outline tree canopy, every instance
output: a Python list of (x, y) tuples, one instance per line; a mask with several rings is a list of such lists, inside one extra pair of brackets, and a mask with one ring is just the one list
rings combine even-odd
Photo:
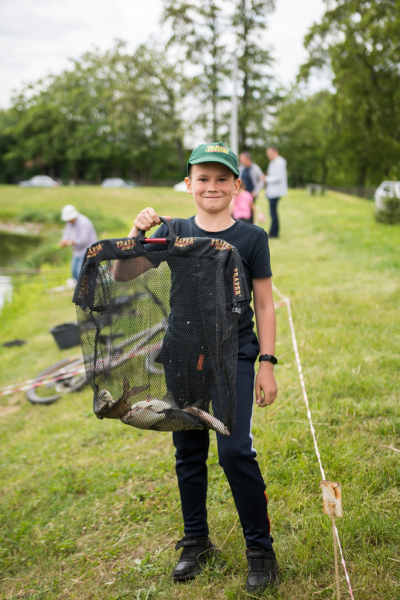
[(183, 127), (180, 104), (186, 82), (178, 63), (172, 66), (157, 46), (140, 46), (133, 56), (126, 53), (124, 44), (120, 41), (114, 48), (104, 54), (97, 51), (88, 52), (73, 64), (73, 68), (36, 85), (26, 87), (15, 99), (10, 113), (13, 124), (4, 131), (10, 139), (5, 160), (17, 162), (27, 168), (45, 168), (48, 174), (77, 179), (99, 180), (105, 176), (115, 175), (151, 181), (155, 179), (176, 179), (184, 167)]
[[(146, 183), (177, 180), (183, 178), (193, 133), (208, 140), (229, 142), (229, 122), (231, 103), (233, 53), (238, 61), (239, 148), (253, 151), (253, 158), (266, 168), (265, 147), (274, 142), (288, 161), (288, 169), (291, 185), (302, 185), (312, 182), (335, 186), (358, 186), (360, 191), (385, 179), (400, 177), (400, 0), (325, 0), (326, 10), (320, 22), (313, 25), (304, 39), (309, 58), (299, 71), (298, 84), (284, 91), (273, 73), (273, 61), (268, 42), (268, 17), (274, 9), (275, 0), (206, 0), (198, 5), (191, 0), (163, 0), (163, 21), (168, 39), (164, 43), (152, 40), (129, 53), (125, 42), (119, 41), (108, 51), (91, 50), (72, 63), (69, 69), (23, 88), (15, 97), (11, 109), (0, 112), (0, 181), (12, 181), (40, 172), (66, 179), (98, 181), (107, 176), (120, 176)], [(332, 85), (324, 91), (310, 93), (305, 82), (323, 70), (331, 74)]]
[[(300, 69), (300, 77), (307, 79), (313, 71), (328, 67), (332, 71), (334, 92), (331, 105), (335, 122), (334, 146), (347, 180), (358, 185), (361, 189), (369, 182), (377, 183), (383, 177), (394, 176), (400, 159), (400, 0), (327, 0), (327, 9), (320, 23), (313, 26), (304, 41), (309, 54), (308, 62)], [(344, 163), (352, 166), (347, 169)]]

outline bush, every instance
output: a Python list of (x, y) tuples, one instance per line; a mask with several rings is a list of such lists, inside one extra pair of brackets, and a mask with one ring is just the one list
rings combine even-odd
[(20, 267), (36, 269), (40, 269), (45, 264), (60, 268), (65, 267), (69, 264), (72, 254), (72, 250), (69, 248), (62, 248), (58, 247), (59, 236), (52, 235), (47, 237), (33, 250), (28, 253), (20, 260), (19, 265)]
[[(100, 211), (94, 212), (85, 210), (81, 212), (84, 214), (92, 221), (97, 233), (100, 239), (102, 232), (117, 232), (124, 231), (127, 227), (126, 223), (116, 216), (106, 215)], [(61, 211), (52, 209), (37, 207), (28, 207), (20, 215), (19, 220), (23, 222), (34, 222), (48, 224), (55, 224), (59, 226), (65, 225), (64, 224), (61, 219)]]
[[(92, 221), (96, 231), (100, 239), (102, 232), (123, 232), (127, 229), (127, 225), (124, 221), (119, 218), (115, 216), (110, 215), (106, 215), (100, 212), (94, 213), (89, 212), (85, 211), (84, 214)], [(122, 235), (126, 235), (125, 233)]]
[(395, 224), (400, 223), (400, 198), (395, 197), (384, 199), (385, 210), (377, 210), (375, 214), (375, 218), (378, 223), (389, 224)]
[(61, 211), (52, 209), (36, 207), (29, 207), (24, 209), (24, 210), (19, 217), (20, 222), (50, 223), (61, 225), (62, 224), (60, 212)]
[(0, 235), (0, 266), (3, 267), (12, 265), (18, 262), (23, 257), (29, 254), (35, 253), (37, 248), (42, 242), (42, 238), (38, 236), (18, 234), (1, 230)]

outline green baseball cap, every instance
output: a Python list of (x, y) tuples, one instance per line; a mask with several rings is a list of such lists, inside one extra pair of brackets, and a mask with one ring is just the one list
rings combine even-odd
[(235, 175), (239, 176), (239, 169), (237, 155), (233, 152), (234, 151), (221, 142), (217, 142), (219, 143), (204, 144), (198, 146), (193, 151), (187, 165), (187, 173), (189, 176), (189, 171), (190, 165), (198, 164), (206, 162), (218, 162), (225, 165), (232, 170)]

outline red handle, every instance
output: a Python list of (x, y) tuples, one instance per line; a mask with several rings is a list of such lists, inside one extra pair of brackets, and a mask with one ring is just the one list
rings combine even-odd
[(153, 243), (162, 244), (166, 244), (167, 242), (166, 238), (145, 238), (143, 241), (142, 239), (142, 243)]

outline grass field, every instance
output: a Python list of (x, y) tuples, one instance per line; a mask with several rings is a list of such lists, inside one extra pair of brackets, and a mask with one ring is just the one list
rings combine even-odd
[[(92, 412), (90, 388), (47, 407), (30, 406), (22, 393), (0, 399), (1, 476), (0, 517), (0, 599), (133, 599), (232, 600), (253, 597), (243, 591), (246, 578), (245, 547), (228, 485), (218, 464), (214, 434), (209, 459), (209, 516), (212, 540), (221, 547), (223, 560), (211, 563), (197, 580), (181, 587), (171, 583), (170, 574), (176, 559), (174, 545), (183, 532), (174, 468), (174, 452), (169, 434), (136, 430), (112, 421), (98, 421)], [(291, 301), (306, 385), (327, 478), (342, 482), (344, 517), (337, 524), (356, 600), (394, 600), (400, 597), (400, 422), (399, 389), (400, 336), (399, 228), (374, 223), (372, 203), (332, 192), (323, 198), (308, 197), (303, 191), (293, 191), (281, 202), (282, 238), (271, 242), (274, 283)], [(333, 552), (330, 519), (323, 514), (319, 471), (306, 416), (284, 307), (277, 310), (278, 334), (276, 375), (280, 391), (276, 403), (268, 409), (255, 409), (253, 432), (260, 465), (266, 481), (275, 547), (281, 568), (281, 587), (263, 596), (285, 600), (335, 599)], [(21, 337), (29, 341), (24, 347), (0, 348), (0, 386), (25, 379), (63, 356), (47, 332), (50, 326), (75, 317), (70, 293), (46, 294), (41, 282), (20, 286), (0, 316), (0, 341)], [(159, 188), (112, 192), (93, 188), (34, 190), (2, 187), (0, 191), (0, 217), (15, 218), (30, 205), (57, 208), (68, 202), (120, 217), (129, 227), (137, 211), (150, 204), (161, 214), (186, 217), (194, 212), (190, 197)], [(341, 569), (342, 598), (348, 598), (347, 586)]]

